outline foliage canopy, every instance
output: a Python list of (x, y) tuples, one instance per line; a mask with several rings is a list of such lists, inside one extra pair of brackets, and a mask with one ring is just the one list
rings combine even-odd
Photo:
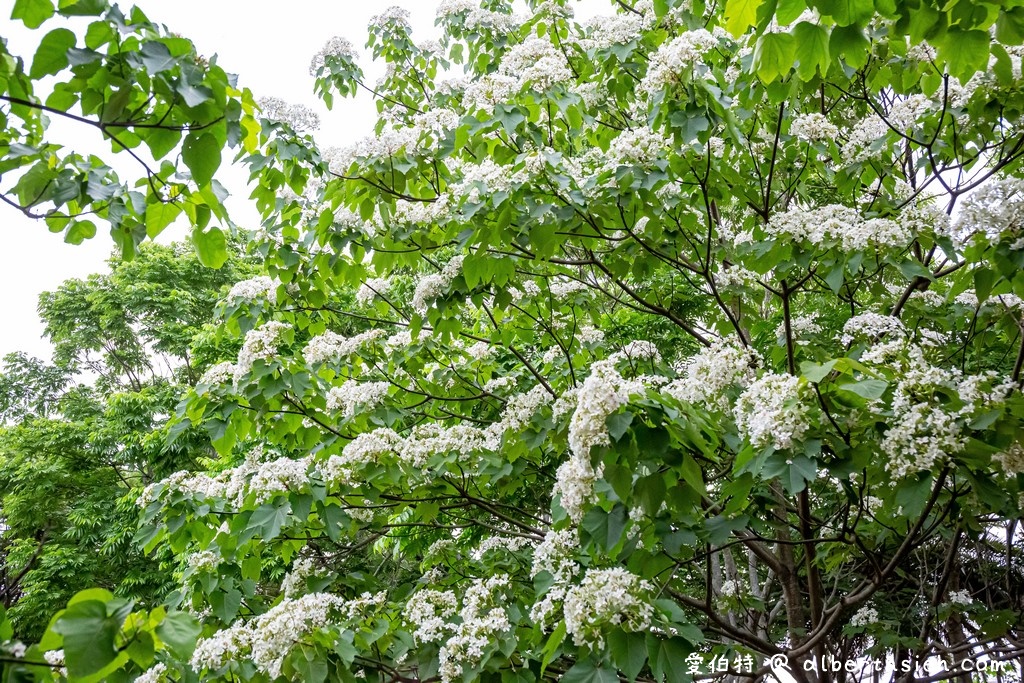
[[(266, 102), (257, 138), (243, 147), (264, 229), (251, 242), (267, 273), (236, 284), (218, 309), (224, 353), (182, 401), (171, 432), (206, 428), (219, 457), (203, 471), (183, 470), (142, 491), (140, 544), (178, 557), (177, 592), (150, 612), (101, 592), (78, 597), (25, 656), (36, 661), (62, 647), (69, 678), (278, 680), (609, 681), (764, 675), (774, 655), (786, 655), (798, 680), (831, 681), (845, 674), (804, 668), (833, 659), (890, 662), (889, 676), (906, 680), (940, 658), (950, 665), (1021, 657), (1024, 598), (1019, 524), (1024, 497), (1021, 374), (1024, 363), (1024, 234), (1022, 12), (1017, 2), (843, 1), (616, 2), (612, 16), (578, 23), (567, 1), (532, 2), (525, 16), (501, 0), (444, 0), (438, 10), (439, 41), (414, 41), (406, 12), (392, 7), (371, 22), (366, 49), (390, 68), (373, 88), (380, 117), (375, 133), (346, 150), (319, 150), (299, 109)], [(353, 45), (337, 37), (313, 58), (315, 88), (328, 104), (366, 86)], [(51, 669), (24, 667), (44, 680)]]

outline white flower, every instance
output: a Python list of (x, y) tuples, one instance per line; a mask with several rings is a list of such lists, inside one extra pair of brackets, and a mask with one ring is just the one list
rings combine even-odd
[(755, 371), (762, 363), (754, 349), (744, 349), (725, 340), (714, 340), (712, 344), (687, 361), (683, 369), (685, 374), (662, 388), (662, 392), (679, 400), (695, 404), (709, 403), (721, 410), (727, 409), (729, 402), (727, 391), (735, 386), (745, 386), (754, 379)]
[(361, 382), (357, 380), (349, 380), (339, 387), (332, 387), (329, 391), (326, 398), (326, 410), (340, 412), (347, 417), (355, 416), (357, 407), (361, 407), (366, 411), (372, 411), (386, 396), (391, 383), (385, 381), (375, 382)]
[(329, 625), (331, 613), (344, 606), (340, 597), (324, 593), (313, 593), (294, 599), (286, 598), (267, 612), (249, 621), (239, 620), (226, 629), (217, 632), (207, 638), (200, 639), (189, 663), (195, 671), (214, 671), (230, 663), (248, 658), (255, 664), (257, 669), (265, 673), (273, 680), (280, 676), (284, 660), (295, 645), (307, 634), (312, 633)]
[(649, 595), (653, 589), (650, 583), (621, 567), (606, 569), (589, 568), (580, 584), (569, 589), (564, 597), (564, 612), (566, 631), (573, 636), (573, 643), (599, 652), (604, 646), (603, 628), (619, 626), (628, 631), (644, 631), (649, 627), (654, 611)]
[(289, 324), (277, 321), (270, 321), (246, 333), (242, 347), (239, 352), (234, 375), (236, 385), (249, 373), (255, 361), (260, 360), (271, 360), (278, 354), (278, 346), (281, 337), (286, 330), (291, 329)]
[(851, 618), (849, 624), (854, 627), (860, 628), (870, 626), (878, 622), (879, 616), (877, 610), (870, 606), (866, 605), (856, 612)]
[(970, 592), (966, 590), (960, 590), (949, 593), (947, 601), (950, 605), (969, 607), (973, 605), (974, 601), (970, 594)]
[(539, 91), (545, 91), (560, 83), (564, 83), (573, 77), (564, 53), (548, 40), (537, 38), (529, 38), (515, 45), (502, 57), (499, 67), (499, 72), (509, 76), (516, 77), (520, 88), (528, 86)]
[(596, 16), (587, 21), (586, 25), (589, 30), (588, 38), (580, 41), (580, 46), (587, 50), (608, 48), (615, 45), (626, 44), (641, 37), (644, 26), (642, 18), (635, 13), (628, 13), (609, 16)]
[(220, 557), (215, 553), (211, 551), (201, 551), (190, 554), (187, 558), (186, 563), (191, 570), (196, 572), (205, 571), (214, 572), (220, 564)]
[(384, 28), (393, 25), (406, 32), (411, 31), (410, 12), (403, 8), (396, 6), (392, 6), (380, 14), (373, 16), (368, 24), (372, 28)]
[(985, 234), (990, 241), (997, 241), (1004, 232), (1015, 236), (1024, 231), (1024, 181), (1016, 178), (1004, 178), (996, 180), (990, 180), (974, 191), (963, 203), (953, 225), (953, 233), (962, 242), (967, 242), (974, 234)]
[(704, 54), (718, 45), (718, 40), (705, 29), (698, 29), (693, 31), (689, 31), (662, 45), (650, 58), (647, 71), (638, 87), (640, 91), (652, 94), (665, 87), (682, 82), (682, 74), (691, 72)]
[(813, 209), (792, 208), (785, 212), (774, 215), (765, 230), (767, 236), (776, 238), (791, 237), (800, 240), (805, 239), (816, 246), (828, 242), (838, 242), (844, 250), (851, 251), (865, 250), (871, 246), (903, 247), (912, 239), (910, 231), (896, 221), (882, 218), (862, 219), (857, 210), (839, 205), (829, 205)]
[(225, 383), (229, 381), (233, 381), (236, 370), (235, 364), (230, 362), (222, 362), (209, 367), (200, 380), (200, 384), (217, 385)]
[(810, 142), (825, 142), (838, 139), (839, 129), (822, 114), (818, 113), (800, 114), (794, 118), (790, 127), (790, 134), (799, 139)]
[(350, 338), (328, 331), (311, 339), (303, 351), (303, 356), (308, 364), (315, 365), (331, 361), (336, 361), (357, 352), (369, 343), (387, 336), (385, 331), (378, 329), (364, 332)]
[(454, 279), (461, 271), (463, 257), (460, 255), (455, 257), (443, 268), (442, 272), (427, 275), (419, 280), (415, 289), (411, 303), (414, 310), (422, 315), (426, 313), (431, 302), (443, 294)]
[(167, 668), (165, 664), (161, 663), (157, 663), (141, 674), (135, 679), (135, 683), (159, 683), (162, 681), (166, 680)]
[(841, 340), (842, 345), (848, 345), (858, 338), (870, 340), (886, 335), (902, 336), (906, 334), (906, 329), (901, 320), (893, 316), (883, 315), (871, 312), (866, 312), (848, 319), (844, 325)]
[(335, 36), (328, 41), (312, 59), (309, 69), (310, 75), (315, 77), (324, 66), (328, 60), (346, 60), (354, 62), (358, 58), (358, 53), (352, 44), (347, 40), (343, 38)]
[(312, 132), (318, 129), (320, 125), (319, 115), (307, 106), (295, 104), (289, 104), (279, 98), (271, 97), (262, 97), (256, 101), (264, 117), (268, 119), (281, 122), (289, 125), (298, 133)]
[(807, 417), (808, 405), (802, 398), (800, 379), (792, 375), (768, 373), (750, 384), (737, 401), (734, 411), (737, 426), (742, 434), (756, 447), (771, 445), (777, 449), (787, 449), (802, 439), (809, 426)]
[(308, 557), (301, 557), (294, 562), (290, 572), (283, 578), (281, 586), (281, 592), (288, 598), (293, 598), (305, 588), (306, 581), (309, 577), (314, 575), (316, 567), (312, 558)]
[(385, 278), (370, 278), (363, 283), (357, 291), (355, 298), (357, 302), (363, 305), (368, 305), (372, 303), (377, 296), (386, 294), (390, 286), (390, 281)]
[(242, 299), (246, 301), (252, 301), (260, 297), (266, 297), (272, 304), (276, 302), (276, 295), (277, 283), (269, 277), (265, 276), (259, 276), (236, 283), (229, 292), (228, 297), (231, 299)]

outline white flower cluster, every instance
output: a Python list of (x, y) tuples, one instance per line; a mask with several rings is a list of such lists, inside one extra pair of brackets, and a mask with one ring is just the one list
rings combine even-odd
[(234, 380), (236, 384), (240, 384), (243, 378), (250, 372), (255, 361), (260, 360), (271, 360), (278, 354), (278, 347), (282, 334), (291, 328), (289, 324), (277, 321), (270, 321), (246, 333), (235, 367)]
[(385, 278), (370, 278), (365, 281), (357, 291), (355, 298), (357, 303), (364, 305), (368, 305), (372, 303), (378, 295), (386, 295), (390, 286), (390, 281)]
[(157, 663), (151, 667), (134, 679), (134, 683), (160, 683), (167, 680), (167, 666), (163, 663)]
[(715, 339), (712, 344), (687, 361), (683, 369), (685, 374), (662, 388), (662, 392), (679, 400), (695, 404), (709, 403), (721, 410), (727, 409), (729, 404), (728, 390), (735, 386), (746, 386), (755, 378), (755, 371), (762, 363), (754, 349), (744, 349), (728, 341)]
[(604, 169), (613, 170), (623, 165), (632, 165), (644, 167), (651, 167), (658, 159), (663, 157), (664, 151), (671, 147), (671, 142), (663, 133), (651, 130), (647, 126), (623, 131), (611, 141), (607, 154), (601, 155), (605, 158)]
[(383, 428), (361, 434), (347, 444), (339, 455), (333, 455), (320, 465), (320, 469), (328, 485), (350, 485), (359, 481), (358, 469), (388, 454), (397, 454), (403, 464), (417, 468), (424, 468), (432, 455), (456, 453), (466, 457), (476, 453), (499, 450), (504, 433), (517, 434), (541, 407), (551, 402), (552, 398), (541, 385), (530, 390), (509, 397), (499, 420), (485, 427), (462, 425), (447, 426), (431, 422), (415, 425), (404, 438), (391, 429)]
[(756, 448), (771, 445), (777, 449), (788, 449), (802, 439), (809, 426), (808, 418), (809, 406), (802, 398), (802, 386), (798, 377), (786, 374), (777, 374), (769, 372), (751, 383), (738, 399), (733, 412), (738, 429)]
[(208, 551), (200, 551), (192, 553), (187, 557), (186, 562), (188, 568), (194, 572), (215, 571), (220, 563), (220, 557), (215, 552)]
[[(881, 447), (888, 457), (886, 468), (894, 477), (899, 478), (932, 468), (963, 449), (967, 441), (961, 426), (981, 411), (990, 409), (1002, 403), (1012, 390), (1014, 383), (991, 372), (966, 376), (958, 369), (935, 366), (927, 360), (923, 348), (904, 339), (894, 339), (877, 345), (862, 356), (862, 363), (887, 365), (898, 377), (892, 396), (888, 429), (883, 436)], [(959, 406), (950, 405), (934, 396), (935, 391), (951, 392), (957, 397)]]
[[(549, 289), (551, 296), (558, 300), (569, 296), (574, 293), (587, 290), (588, 286), (584, 282), (566, 277), (557, 276), (549, 281)], [(579, 334), (583, 334), (588, 327), (584, 325), (581, 329)], [(603, 331), (601, 335), (603, 339)]]
[(1018, 442), (1013, 444), (1005, 450), (992, 456), (992, 460), (1000, 466), (1004, 474), (1009, 477), (1016, 477), (1017, 474), (1024, 473), (1024, 447)]
[(468, 110), (478, 109), (485, 112), (493, 111), (495, 105), (506, 102), (520, 90), (519, 78), (501, 73), (491, 73), (483, 76), (467, 84), (464, 89), (462, 105)]
[(1006, 178), (987, 182), (973, 192), (963, 203), (953, 225), (953, 233), (963, 244), (976, 234), (984, 234), (990, 241), (998, 241), (1004, 232), (1016, 237), (1024, 232), (1024, 181), (1016, 178)]
[(262, 97), (256, 101), (264, 117), (268, 119), (284, 123), (290, 126), (298, 133), (312, 132), (318, 129), (320, 125), (319, 115), (307, 106), (295, 104), (289, 104), (279, 98), (273, 97)]
[(868, 627), (878, 622), (879, 618), (877, 610), (873, 607), (866, 605), (858, 610), (851, 618), (849, 623), (851, 627), (860, 628)]
[(403, 615), (406, 621), (414, 627), (412, 634), (417, 643), (433, 642), (442, 644), (440, 652), (440, 675), (443, 683), (459, 679), (465, 666), (478, 663), (484, 650), (495, 638), (511, 629), (507, 614), (499, 605), (500, 592), (509, 585), (509, 576), (500, 574), (486, 579), (475, 579), (466, 590), (462, 608), (458, 612), (459, 624), (451, 621), (455, 617), (458, 603), (454, 592), (425, 589), (416, 592), (408, 599)]
[(815, 245), (820, 245), (826, 242), (838, 242), (844, 250), (851, 251), (865, 250), (871, 246), (890, 247), (903, 247), (912, 239), (911, 232), (897, 221), (882, 218), (862, 219), (857, 210), (839, 205), (829, 205), (808, 210), (796, 207), (772, 217), (765, 230), (769, 237), (776, 238), (791, 237), (798, 240), (806, 240)]
[(475, 0), (442, 0), (436, 11), (437, 18), (442, 22), (451, 22), (455, 16), (464, 15), (464, 24), (467, 29), (472, 30), (484, 29), (496, 32), (507, 33), (518, 27), (523, 21), (522, 17), (514, 15), (481, 8), (479, 3)]
[(502, 58), (499, 67), (499, 72), (518, 79), (518, 89), (528, 86), (537, 91), (545, 91), (559, 84), (571, 80), (573, 76), (565, 56), (558, 48), (549, 41), (541, 38), (529, 38), (509, 49)]
[(165, 495), (172, 492), (179, 492), (211, 498), (223, 499), (237, 506), (241, 506), (248, 495), (253, 494), (257, 503), (266, 502), (274, 493), (307, 488), (312, 455), (297, 460), (285, 457), (267, 461), (262, 461), (250, 454), (240, 466), (219, 472), (216, 476), (186, 471), (178, 471), (161, 481), (148, 486), (136, 501), (139, 506), (144, 506), (156, 499), (158, 488)]
[(591, 463), (590, 452), (592, 447), (610, 443), (605, 420), (627, 402), (630, 395), (644, 390), (642, 382), (625, 380), (616, 368), (615, 363), (621, 356), (615, 353), (611, 358), (593, 363), (591, 367), (591, 373), (580, 388), (576, 397), (576, 407), (570, 422), (569, 431), (570, 458), (558, 468), (553, 494), (560, 496), (560, 505), (575, 523), (581, 522), (585, 506), (591, 499), (594, 483), (602, 474), (602, 467), (594, 468)]
[(260, 276), (236, 283), (229, 292), (228, 297), (231, 299), (242, 299), (246, 301), (252, 301), (258, 298), (264, 297), (269, 300), (272, 304), (276, 302), (276, 293), (277, 285), (275, 281), (269, 277), (265, 276)]
[(413, 594), (407, 601), (403, 614), (406, 621), (415, 627), (412, 633), (415, 642), (419, 643), (442, 642), (449, 627), (448, 619), (455, 615), (458, 606), (457, 599), (452, 591), (439, 591), (431, 589), (422, 589)]
[(833, 124), (821, 113), (800, 114), (793, 119), (790, 128), (790, 134), (799, 139), (809, 142), (827, 142), (831, 140), (837, 140), (839, 135), (839, 129)]
[(222, 362), (209, 367), (200, 380), (200, 384), (213, 385), (223, 384), (234, 380), (236, 369), (235, 364), (231, 362)]
[(391, 383), (385, 381), (373, 382), (361, 382), (357, 380), (348, 380), (339, 387), (332, 387), (329, 391), (326, 398), (326, 407), (328, 411), (340, 412), (347, 417), (355, 416), (357, 407), (361, 407), (366, 411), (372, 411), (386, 396)]
[(344, 38), (335, 36), (330, 39), (312, 59), (310, 64), (309, 71), (310, 75), (316, 77), (321, 69), (323, 69), (328, 60), (344, 60), (355, 62), (358, 57), (358, 53), (352, 44)]
[(641, 37), (644, 26), (644, 22), (641, 17), (633, 13), (608, 16), (596, 16), (588, 20), (585, 26), (588, 30), (587, 38), (579, 40), (580, 47), (585, 51), (609, 48), (615, 45), (627, 44)]
[(523, 536), (493, 536), (485, 539), (481, 542), (471, 551), (470, 556), (474, 561), (481, 561), (486, 554), (498, 550), (503, 550), (510, 553), (518, 551), (530, 545), (530, 539)]
[(647, 71), (638, 87), (640, 91), (652, 94), (662, 89), (683, 81), (682, 74), (691, 72), (703, 55), (718, 46), (718, 40), (704, 28), (686, 32), (661, 46), (650, 58)]
[[(793, 316), (790, 321), (790, 328), (795, 344), (802, 346), (807, 346), (810, 342), (806, 337), (820, 333), (823, 329), (817, 322), (817, 313), (813, 313), (806, 315), (801, 315)], [(785, 340), (785, 323), (781, 322), (776, 330), (776, 337), (781, 341)]]
[(867, 312), (852, 317), (845, 322), (843, 329), (843, 334), (840, 340), (843, 345), (848, 345), (858, 338), (862, 338), (870, 341), (885, 335), (905, 336), (907, 332), (905, 327), (901, 320), (893, 316), (879, 314), (872, 312)]
[(442, 295), (457, 275), (461, 274), (463, 256), (457, 255), (448, 262), (440, 273), (427, 275), (418, 281), (413, 294), (412, 305), (413, 309), (422, 315), (426, 313), (430, 302)]
[(200, 639), (189, 663), (195, 671), (215, 671), (232, 662), (248, 657), (258, 669), (274, 679), (281, 675), (281, 670), (284, 660), (296, 643), (305, 636), (329, 625), (331, 613), (343, 605), (342, 598), (324, 593), (313, 593), (294, 599), (286, 598), (267, 612), (249, 621), (239, 621), (228, 628), (217, 632), (208, 638)]
[(579, 570), (579, 566), (574, 558), (579, 546), (578, 533), (575, 528), (556, 531), (549, 531), (534, 550), (531, 577), (535, 577), (542, 572), (548, 572), (554, 577), (554, 581), (541, 600), (534, 604), (530, 612), (530, 618), (543, 629), (547, 630), (560, 615), (566, 594)]
[(932, 102), (923, 95), (917, 94), (904, 99), (897, 99), (885, 115), (884, 119), (874, 112), (863, 119), (854, 127), (842, 149), (843, 157), (850, 162), (857, 162), (869, 159), (876, 153), (871, 148), (876, 141), (885, 139), (894, 130), (902, 133), (913, 127), (921, 116), (931, 108)]
[(369, 27), (374, 28), (385, 28), (390, 26), (394, 26), (399, 28), (406, 32), (411, 31), (410, 12), (407, 10), (398, 6), (392, 6), (381, 13), (372, 17), (369, 23)]
[(441, 648), (439, 655), (439, 672), (442, 683), (450, 683), (461, 678), (465, 667), (479, 662), (488, 646), (495, 642), (496, 638), (510, 630), (511, 625), (506, 612), (500, 605), (500, 592), (510, 584), (508, 575), (499, 574), (487, 579), (475, 579), (467, 589), (459, 615), (461, 623), (453, 625), (454, 632)]
[(656, 363), (661, 361), (661, 355), (656, 345), (650, 341), (642, 340), (635, 340), (627, 344), (620, 350), (619, 356), (633, 360), (649, 360)]
[(527, 180), (527, 175), (520, 173), (511, 173), (511, 167), (495, 163), (492, 159), (486, 158), (478, 164), (465, 164), (458, 167), (463, 179), (452, 189), (453, 194), (473, 203), (479, 202), (483, 193), (492, 194), (496, 192), (509, 192), (515, 185)]
[(974, 601), (968, 590), (961, 590), (950, 592), (947, 599), (947, 603), (951, 605), (965, 607), (969, 607), (973, 605)]
[(293, 564), (290, 572), (286, 574), (281, 584), (281, 592), (287, 598), (294, 598), (305, 589), (307, 579), (315, 574), (316, 567), (313, 558), (309, 557), (300, 557)]
[(361, 333), (349, 338), (330, 331), (312, 338), (307, 344), (303, 351), (303, 356), (308, 364), (315, 365), (338, 360), (357, 352), (370, 342), (380, 339), (387, 334), (382, 330), (376, 329)]
[(564, 600), (564, 618), (567, 632), (572, 635), (574, 644), (599, 651), (604, 647), (603, 629), (608, 626), (621, 626), (624, 630), (636, 632), (647, 630), (654, 611), (649, 599), (653, 589), (651, 584), (621, 567), (607, 569), (589, 568), (580, 584), (569, 589)]

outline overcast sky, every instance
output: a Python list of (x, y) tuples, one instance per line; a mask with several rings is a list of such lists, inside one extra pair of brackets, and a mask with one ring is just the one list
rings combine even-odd
[[(276, 96), (290, 102), (309, 105), (320, 111), (322, 124), (316, 138), (324, 145), (343, 145), (370, 133), (376, 118), (371, 98), (364, 96), (351, 100), (337, 100), (330, 113), (313, 96), (313, 78), (307, 73), (311, 57), (331, 37), (339, 34), (358, 46), (365, 44), (366, 27), (371, 17), (398, 3), (411, 11), (414, 39), (420, 41), (436, 37), (435, 9), (439, 0), (364, 0), (360, 3), (343, 0), (294, 0), (286, 4), (276, 0), (136, 0), (151, 19), (194, 41), (199, 52), (211, 58), (216, 53), (219, 64), (258, 96)], [(5, 206), (0, 207), (0, 255), (0, 291), (4, 292), (0, 330), (0, 356), (18, 350), (48, 359), (50, 351), (35, 310), (39, 293), (57, 288), (62, 281), (103, 271), (112, 242), (101, 226), (96, 237), (78, 246), (65, 245), (60, 234), (50, 234), (43, 223), (29, 220)], [(27, 31), (20, 23), (7, 19), (5, 11), (1, 35), (9, 40), (9, 50), (30, 63), (36, 45), (44, 33), (59, 24), (50, 21), (36, 31)], [(245, 206), (245, 175), (237, 170), (224, 178), (235, 199), (228, 204), (237, 223), (254, 220), (255, 214)], [(577, 19), (597, 13), (611, 13), (610, 0), (584, 0), (576, 4)], [(368, 55), (360, 63), (372, 83), (381, 72), (380, 66), (371, 66)], [(169, 230), (168, 239), (182, 238), (185, 229)]]

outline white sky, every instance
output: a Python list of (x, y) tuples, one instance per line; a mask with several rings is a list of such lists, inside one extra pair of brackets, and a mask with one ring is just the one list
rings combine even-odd
[[(199, 52), (209, 57), (216, 53), (220, 67), (239, 76), (239, 84), (250, 88), (258, 96), (272, 96), (313, 107), (321, 113), (321, 128), (316, 136), (323, 145), (344, 145), (370, 133), (377, 116), (371, 99), (364, 94), (356, 99), (335, 99), (334, 109), (329, 113), (313, 95), (313, 78), (307, 73), (310, 59), (328, 39), (339, 34), (360, 48), (365, 43), (366, 27), (371, 17), (397, 3), (410, 10), (414, 40), (436, 38), (435, 9), (439, 0), (295, 0), (286, 4), (276, 0), (135, 0), (151, 20), (193, 40)], [(0, 289), (4, 294), (0, 309), (0, 356), (17, 350), (48, 359), (50, 350), (35, 310), (39, 293), (57, 288), (65, 280), (107, 270), (104, 262), (114, 245), (101, 225), (96, 237), (78, 246), (64, 244), (61, 234), (51, 234), (41, 221), (32, 221), (5, 205), (0, 207)], [(9, 40), (8, 50), (30, 62), (36, 45), (44, 34), (59, 24), (55, 19), (35, 31), (27, 31), (19, 21), (10, 21), (7, 8), (0, 10), (0, 34)], [(225, 166), (218, 174), (234, 196), (228, 205), (236, 224), (255, 220), (257, 214), (246, 206), (245, 173), (231, 168), (225, 183)], [(610, 0), (583, 0), (576, 5), (577, 19), (612, 11)], [(383, 69), (370, 63), (368, 52), (360, 62), (369, 82), (374, 82)], [(161, 241), (183, 238), (186, 228), (173, 226), (161, 236)], [(135, 169), (115, 164), (123, 175)], [(110, 152), (102, 152), (109, 164), (116, 160)], [(0, 7), (10, 7), (8, 0), (0, 2)], [(86, 137), (94, 134), (90, 128), (85, 130)]]

